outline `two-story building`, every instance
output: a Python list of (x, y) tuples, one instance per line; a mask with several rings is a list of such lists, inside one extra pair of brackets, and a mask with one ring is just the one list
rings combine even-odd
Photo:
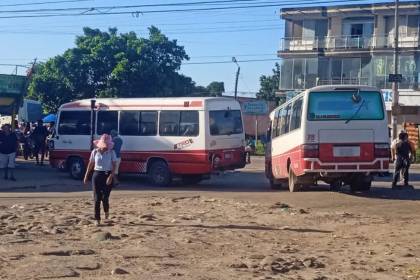
[[(364, 4), (321, 7), (285, 8), (281, 10), (281, 16), (285, 23), (285, 30), (278, 55), (282, 60), (279, 94), (289, 95), (318, 85), (341, 84), (355, 84), (375, 86), (383, 90), (389, 111), (390, 109), (391, 93), (392, 85), (388, 80), (388, 75), (394, 72), (393, 64), (395, 8), (394, 3), (380, 3), (378, 4)], [(405, 114), (401, 116), (400, 122), (407, 121), (418, 122), (420, 111), (420, 91), (419, 87), (420, 71), (420, 45), (419, 36), (420, 14), (420, 1), (400, 2), (399, 33), (399, 45), (400, 49), (399, 64), (399, 73), (403, 75), (403, 81), (400, 85), (400, 103), (406, 107)]]

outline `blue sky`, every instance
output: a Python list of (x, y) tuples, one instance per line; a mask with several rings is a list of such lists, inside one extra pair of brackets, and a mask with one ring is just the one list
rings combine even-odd
[[(104, 30), (110, 27), (117, 27), (120, 32), (134, 31), (140, 36), (147, 36), (147, 27), (154, 25), (160, 28), (169, 38), (178, 40), (180, 45), (184, 46), (191, 59), (189, 63), (201, 62), (228, 61), (234, 56), (239, 60), (277, 59), (276, 53), (279, 47), (280, 39), (284, 32), (284, 24), (279, 16), (280, 6), (260, 8), (232, 10), (180, 13), (146, 14), (136, 17), (130, 14), (89, 16), (40, 18), (0, 19), (0, 64), (27, 64), (35, 58), (42, 61), (61, 53), (65, 50), (74, 46), (75, 35), (82, 33), (82, 27), (87, 26)], [(199, 85), (206, 85), (213, 81), (223, 81), (227, 92), (233, 92), (236, 67), (234, 63), (224, 64), (198, 64), (183, 65), (181, 72), (191, 77)], [(157, 1), (147, 0), (140, 1), (130, 0), (90, 0), (74, 3), (64, 3), (43, 5), (7, 7), (1, 5), (23, 3), (44, 2), (49, 0), (31, 0), (21, 1), (1, 0), (0, 5), (0, 12), (6, 10), (77, 7), (87, 7), (125, 5), (191, 2), (187, 0), (161, 0)], [(275, 61), (262, 61), (264, 62), (240, 63), (241, 71), (238, 88), (243, 96), (250, 96), (259, 89), (259, 77), (263, 74), (270, 74)], [(14, 71), (14, 67), (8, 66), (0, 66), (0, 73), (10, 74)], [(260, 1), (264, 3), (272, 3), (277, 1)], [(226, 6), (238, 5), (230, 3)]]

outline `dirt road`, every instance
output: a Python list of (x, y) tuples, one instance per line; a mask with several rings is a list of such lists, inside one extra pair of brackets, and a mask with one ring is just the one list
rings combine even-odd
[(91, 193), (78, 182), (67, 179), (67, 175), (46, 168), (33, 170), (22, 166), (19, 182), (13, 185), (0, 184), (0, 240), (0, 279), (58, 279), (66, 277), (70, 279), (362, 279), (420, 279), (420, 226), (416, 223), (420, 217), (420, 177), (418, 173), (413, 174), (415, 190), (391, 190), (387, 181), (377, 181), (369, 194), (351, 194), (345, 189), (341, 192), (329, 192), (325, 186), (299, 193), (271, 191), (262, 174), (262, 161), (257, 159), (254, 164), (239, 172), (228, 173), (196, 186), (187, 187), (177, 184), (168, 188), (152, 188), (146, 181), (132, 176), (124, 178), (122, 186), (114, 190), (111, 196), (111, 220), (99, 227), (93, 226)]

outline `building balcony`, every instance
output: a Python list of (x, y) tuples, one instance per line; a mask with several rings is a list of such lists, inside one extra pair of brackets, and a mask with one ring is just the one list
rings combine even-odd
[[(281, 39), (280, 52), (294, 52), (327, 50), (328, 51), (364, 49), (379, 49), (394, 48), (394, 38), (393, 34), (388, 36), (379, 36), (367, 37), (355, 36), (331, 36), (319, 38), (285, 38)], [(399, 48), (419, 48), (419, 34), (409, 36), (402, 34), (399, 38)]]
[[(286, 91), (303, 90), (317, 86), (326, 85), (359, 85), (374, 86), (380, 89), (391, 89), (393, 84), (388, 81), (388, 76), (381, 75), (383, 76), (363, 77), (345, 78), (335, 77), (330, 79), (324, 80), (304, 76), (293, 79), (292, 83), (288, 85), (280, 84), (279, 91)], [(410, 89), (414, 90), (418, 90), (419, 86), (417, 76), (412, 75), (410, 76), (404, 76), (403, 81), (399, 84), (399, 88), (406, 90)]]

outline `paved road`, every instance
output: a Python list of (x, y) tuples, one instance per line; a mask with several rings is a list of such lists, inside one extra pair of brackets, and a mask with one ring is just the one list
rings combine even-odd
[[(177, 183), (170, 187), (162, 188), (151, 186), (146, 179), (138, 176), (124, 176), (121, 185), (113, 191), (112, 197), (138, 196), (147, 197), (155, 195), (176, 196), (182, 195), (189, 196), (201, 195), (206, 196), (258, 201), (286, 202), (301, 207), (333, 209), (332, 208), (362, 212), (371, 211), (380, 214), (391, 212), (404, 214), (419, 206), (420, 194), (420, 171), (416, 169), (412, 172), (412, 182), (415, 188), (411, 190), (400, 190), (396, 191), (390, 189), (390, 178), (378, 178), (369, 193), (361, 194), (351, 194), (346, 188), (341, 192), (330, 192), (325, 184), (300, 193), (290, 193), (286, 191), (272, 191), (263, 173), (263, 158), (254, 158), (252, 164), (239, 171), (227, 172), (194, 186), (187, 186)], [(0, 179), (0, 203), (12, 203), (17, 200), (26, 199), (37, 200), (70, 198), (75, 197), (91, 197), (90, 186), (82, 186), (81, 182), (70, 179), (67, 173), (61, 173), (47, 166), (41, 167), (35, 165), (31, 162), (21, 162), (17, 171), (18, 182), (4, 181)]]

